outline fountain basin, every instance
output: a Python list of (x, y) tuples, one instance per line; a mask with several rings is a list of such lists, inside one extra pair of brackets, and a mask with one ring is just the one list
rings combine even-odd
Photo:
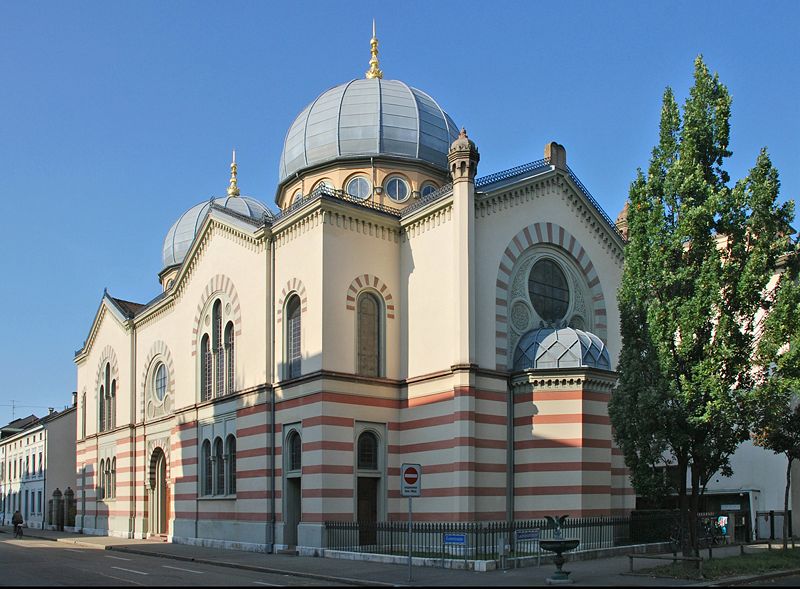
[(560, 554), (566, 551), (575, 549), (579, 545), (580, 541), (579, 539), (544, 539), (539, 542), (542, 549)]
[(563, 556), (563, 552), (574, 549), (579, 545), (580, 540), (576, 538), (566, 538), (562, 539), (552, 539), (540, 540), (539, 544), (541, 549), (556, 553), (552, 560), (556, 566), (556, 570), (552, 576), (546, 579), (546, 584), (570, 584), (574, 582), (569, 577), (570, 572), (562, 569), (565, 560)]

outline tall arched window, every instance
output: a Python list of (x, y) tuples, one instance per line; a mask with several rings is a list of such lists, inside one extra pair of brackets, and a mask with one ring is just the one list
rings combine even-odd
[(360, 470), (378, 470), (378, 439), (374, 432), (366, 431), (359, 436), (357, 444), (357, 468)]
[(357, 336), (358, 356), (358, 374), (366, 376), (380, 376), (380, 365), (381, 361), (380, 354), (381, 344), (380, 323), (380, 303), (374, 294), (366, 292), (358, 296), (357, 309), (357, 316), (358, 332)]
[(86, 437), (86, 394), (84, 391), (81, 398), (81, 437), (84, 438)]
[(101, 384), (99, 392), (99, 431), (105, 431), (105, 386)]
[(213, 349), (215, 365), (215, 377), (214, 396), (220, 396), (224, 394), (225, 373), (224, 366), (225, 359), (224, 354), (222, 331), (222, 305), (220, 299), (214, 303), (212, 317), (213, 327), (212, 331), (213, 337)]
[(204, 440), (202, 447), (202, 495), (212, 495), (212, 490), (213, 476), (212, 467), (211, 444), (209, 440)]
[(110, 478), (110, 487), (109, 485), (110, 492), (110, 496), (115, 499), (116, 495), (116, 458), (111, 459)]
[(295, 294), (290, 297), (286, 305), (286, 352), (287, 374), (287, 378), (294, 378), (300, 376), (301, 372), (301, 301), (299, 296)]
[(116, 380), (111, 380), (109, 405), (110, 409), (110, 419), (109, 417), (110, 429), (115, 428), (116, 424)]
[(231, 434), (226, 437), (226, 452), (227, 474), (227, 482), (228, 494), (236, 494), (236, 438)]
[(225, 329), (225, 361), (227, 369), (226, 372), (226, 393), (230, 394), (234, 392), (234, 376), (235, 372), (234, 367), (234, 327), (233, 322), (228, 322)]
[(287, 438), (287, 469), (290, 471), (299, 471), (302, 467), (302, 448), (301, 439), (299, 435), (296, 431), (292, 431)]
[(99, 466), (96, 479), (97, 493), (97, 499), (104, 499), (104, 492), (103, 485), (104, 487), (105, 460), (101, 460)]
[(202, 339), (201, 348), (201, 400), (206, 401), (211, 398), (212, 386), (212, 361), (209, 337), (207, 333)]
[(223, 447), (223, 443), (222, 439), (218, 437), (214, 443), (214, 455), (216, 482), (215, 494), (225, 494), (225, 471)]

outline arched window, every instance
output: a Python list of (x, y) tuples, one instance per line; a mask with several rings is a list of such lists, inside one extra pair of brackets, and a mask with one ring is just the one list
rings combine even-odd
[(228, 494), (236, 494), (236, 438), (231, 434), (226, 437), (226, 452), (227, 474), (227, 482)]
[(357, 326), (358, 374), (366, 376), (380, 376), (380, 369), (381, 361), (380, 354), (381, 346), (380, 303), (374, 294), (367, 292), (359, 296), (357, 306)]
[(104, 431), (112, 428), (111, 413), (112, 415), (111, 398), (110, 365), (111, 364), (107, 363), (104, 370), (105, 396), (104, 406), (105, 408), (105, 416), (104, 420), (105, 426)]
[(300, 297), (294, 293), (290, 298), (286, 305), (286, 352), (287, 374), (287, 378), (294, 378), (300, 376), (301, 372), (301, 304)]
[(109, 406), (110, 412), (109, 421), (110, 425), (110, 429), (115, 428), (116, 424), (116, 380), (111, 380)]
[(116, 458), (111, 459), (110, 478), (110, 496), (115, 499), (116, 495)]
[(420, 191), (420, 196), (425, 197), (431, 194), (437, 190), (437, 188), (434, 184), (430, 183), (424, 183)]
[(203, 477), (202, 482), (202, 495), (212, 495), (212, 487), (213, 479), (212, 466), (211, 445), (209, 440), (204, 440), (202, 447), (202, 466), (203, 470), (202, 473)]
[(212, 330), (213, 338), (213, 349), (215, 365), (214, 368), (215, 375), (214, 388), (214, 396), (220, 396), (224, 394), (225, 371), (224, 370), (224, 353), (222, 333), (222, 305), (219, 299), (213, 305), (212, 320), (213, 326)]
[(214, 456), (216, 480), (215, 494), (225, 494), (225, 470), (224, 463), (223, 444), (222, 439), (218, 437), (214, 443)]
[(96, 479), (97, 493), (97, 499), (104, 499), (104, 491), (103, 487), (104, 483), (105, 463), (105, 460), (101, 460), (100, 462), (98, 471)]
[(235, 373), (234, 358), (234, 327), (233, 322), (228, 322), (225, 329), (225, 361), (227, 369), (226, 372), (226, 393), (230, 394), (234, 392), (234, 377)]
[(292, 431), (287, 438), (287, 470), (292, 471), (299, 471), (302, 467), (302, 445), (300, 436), (296, 431)]
[(202, 337), (201, 350), (201, 400), (206, 401), (211, 398), (212, 384), (212, 362), (209, 337), (207, 333)]
[(81, 437), (84, 438), (86, 437), (86, 394), (84, 391), (81, 398)]
[(105, 431), (105, 386), (101, 384), (99, 392), (99, 431)]
[(357, 444), (357, 468), (360, 470), (378, 470), (378, 439), (374, 432), (366, 431), (359, 436)]

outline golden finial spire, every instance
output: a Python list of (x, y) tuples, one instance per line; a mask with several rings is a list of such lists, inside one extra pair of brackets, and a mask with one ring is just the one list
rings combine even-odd
[(236, 197), (240, 196), (240, 192), (237, 183), (237, 174), (236, 153), (234, 148), (232, 162), (230, 167), (231, 171), (230, 183), (228, 188), (227, 193), (229, 197)]
[(370, 68), (366, 73), (366, 79), (380, 78), (379, 79), (383, 77), (383, 71), (379, 68), (378, 53), (378, 40), (376, 36), (375, 21), (373, 18), (373, 29), (371, 43), (371, 51)]

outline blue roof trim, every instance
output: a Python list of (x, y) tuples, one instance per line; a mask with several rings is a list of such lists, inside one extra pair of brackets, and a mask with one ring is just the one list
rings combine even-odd
[[(513, 179), (523, 175), (545, 172), (553, 168), (548, 158), (544, 158), (519, 166), (476, 179), (475, 184), (476, 188), (484, 188), (503, 181)], [(566, 168), (567, 174), (572, 181), (617, 237), (624, 242), (624, 238), (614, 222), (597, 201), (577, 176), (572, 169), (567, 166)]]

